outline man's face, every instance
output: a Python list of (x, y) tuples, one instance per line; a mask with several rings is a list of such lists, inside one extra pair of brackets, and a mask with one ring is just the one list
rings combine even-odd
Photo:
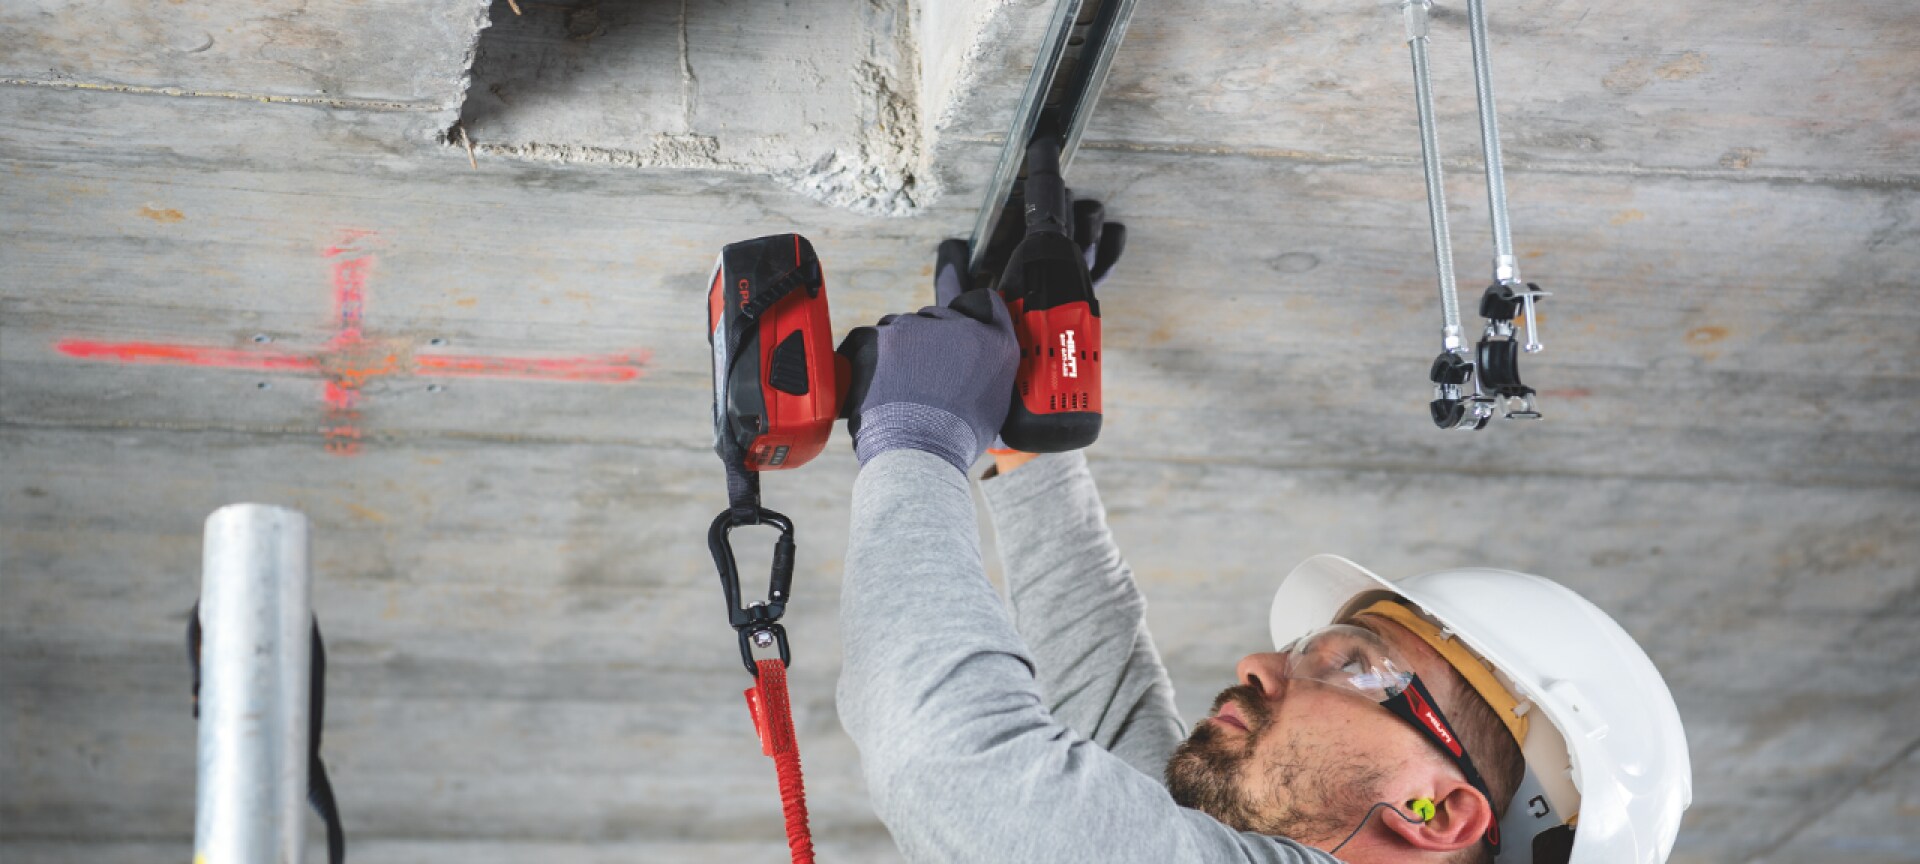
[[(1388, 791), (1401, 788), (1439, 753), (1416, 730), (1367, 697), (1349, 689), (1319, 681), (1284, 678), (1288, 654), (1265, 652), (1244, 657), (1235, 670), (1241, 684), (1221, 692), (1211, 713), (1178, 748), (1167, 766), (1168, 787), (1177, 803), (1205, 812), (1234, 829), (1289, 837), (1305, 844), (1325, 846), (1338, 842), (1356, 826), (1375, 802), (1397, 800)], [(1391, 660), (1396, 666), (1432, 681), (1445, 673), (1444, 661), (1397, 625), (1378, 619), (1361, 619), (1368, 628), (1350, 635)]]

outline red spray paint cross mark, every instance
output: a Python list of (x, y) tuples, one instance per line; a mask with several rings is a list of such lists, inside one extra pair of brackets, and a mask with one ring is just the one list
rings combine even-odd
[(377, 235), (371, 231), (349, 230), (322, 255), (332, 260), (335, 335), (316, 351), (294, 352), (266, 348), (240, 349), (155, 342), (109, 342), (68, 338), (55, 345), (60, 352), (78, 358), (139, 365), (178, 365), (258, 371), (316, 374), (323, 378), (323, 400), (326, 408), (325, 445), (327, 452), (351, 456), (361, 451), (361, 408), (364, 387), (373, 380), (393, 376), (531, 380), (597, 383), (627, 383), (641, 378), (652, 354), (645, 350), (610, 355), (531, 357), (414, 354), (412, 340), (367, 338), (363, 328), (369, 279), (376, 258), (370, 248)]
[[(360, 353), (365, 341), (362, 332), (366, 278), (372, 259), (371, 255), (336, 259), (332, 268), (337, 334), (327, 345), (329, 351), (338, 356), (352, 356)], [(348, 374), (330, 375), (324, 385), (323, 396), (327, 409), (326, 447), (329, 452), (344, 455), (356, 454), (360, 448), (359, 413), (360, 387), (369, 378), (364, 369), (349, 366)], [(350, 250), (334, 246), (325, 252), (328, 257), (340, 256)], [(391, 369), (392, 365), (390, 354), (382, 368)]]

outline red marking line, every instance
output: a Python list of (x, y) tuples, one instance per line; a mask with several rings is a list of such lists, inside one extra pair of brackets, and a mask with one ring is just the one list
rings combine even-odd
[[(370, 253), (352, 248), (358, 240), (372, 236), (371, 232), (350, 231), (342, 233), (340, 245), (326, 250), (326, 258), (345, 254), (354, 256), (335, 261), (332, 268), (336, 320), (340, 329), (328, 345), (329, 351), (348, 352), (364, 343), (362, 328), (365, 306), (365, 290), (373, 258)], [(392, 369), (389, 364), (379, 371), (349, 370), (349, 374), (329, 376), (324, 391), (328, 422), (335, 424), (327, 429), (325, 446), (328, 452), (338, 455), (356, 455), (360, 450), (361, 433), (357, 425), (361, 415), (356, 409), (359, 401), (359, 388), (369, 378)]]
[(414, 355), (384, 339), (368, 339), (363, 332), (369, 280), (376, 259), (369, 247), (378, 242), (375, 232), (353, 229), (341, 233), (339, 244), (325, 249), (322, 256), (331, 259), (335, 333), (320, 349), (303, 353), (266, 349), (235, 349), (156, 342), (110, 342), (68, 338), (55, 344), (57, 351), (76, 358), (140, 365), (172, 365), (261, 371), (314, 373), (324, 380), (323, 400), (326, 408), (325, 449), (341, 456), (359, 453), (364, 435), (359, 426), (362, 389), (372, 379), (400, 375), (479, 379), (504, 379), (621, 384), (641, 378), (652, 352), (544, 358), (437, 355)]
[(424, 376), (618, 383), (637, 379), (643, 374), (645, 365), (651, 359), (649, 351), (622, 354), (558, 358), (544, 358), (416, 355), (413, 359), (416, 370)]
[(143, 342), (109, 342), (75, 339), (67, 339), (56, 344), (55, 349), (66, 355), (84, 359), (104, 360), (135, 365), (175, 365), (228, 368), (265, 371), (305, 371), (319, 369), (319, 363), (314, 357), (271, 351), (225, 349), (176, 344)]
[[(410, 368), (351, 370), (344, 381), (329, 381), (325, 397), (328, 405), (345, 408), (357, 400), (358, 380), (411, 373), (426, 377), (620, 383), (642, 378), (651, 359), (651, 351), (616, 354), (549, 358), (452, 355), (414, 355)], [(275, 351), (215, 348), (171, 343), (101, 341), (69, 339), (56, 343), (56, 350), (71, 357), (136, 365), (173, 365), (263, 371), (321, 371), (321, 359), (332, 351), (306, 355)]]

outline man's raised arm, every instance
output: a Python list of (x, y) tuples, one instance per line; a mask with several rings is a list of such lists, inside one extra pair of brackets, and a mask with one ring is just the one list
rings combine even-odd
[(1040, 686), (1053, 717), (1115, 754), (1141, 772), (1157, 778), (1185, 732), (1173, 705), (1173, 690), (1145, 624), (1145, 602), (1108, 529), (1101, 500), (1082, 452), (1039, 456), (1011, 471), (1014, 458), (1000, 458), (999, 475), (982, 483), (1008, 580), (1017, 630), (1033, 653)]
[(1067, 728), (1047, 712), (1024, 647), (981, 565), (977, 526), (965, 476), (940, 457), (910, 449), (882, 453), (868, 461), (856, 482), (842, 611), (846, 655), (837, 695), (842, 722), (858, 747), (875, 809), (909, 861), (1140, 864), (1174, 862), (1299, 862), (1328, 860), (1284, 840), (1234, 832), (1204, 814), (1177, 806), (1156, 780)]
[(856, 453), (864, 465), (855, 486), (842, 612), (846, 656), (837, 695), (842, 722), (859, 749), (876, 811), (909, 861), (1090, 863), (1331, 860), (1281, 839), (1234, 832), (1202, 813), (1177, 806), (1158, 782), (1055, 720), (1042, 700), (1029, 655), (981, 565), (976, 521), (964, 471), (979, 456), (1004, 415), (1017, 353), (1004, 304), (991, 294), (973, 292), (952, 305), (895, 318), (849, 340), (875, 371), (857, 406)]

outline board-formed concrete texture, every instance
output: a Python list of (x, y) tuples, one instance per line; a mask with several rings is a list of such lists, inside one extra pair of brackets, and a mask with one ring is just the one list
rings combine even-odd
[[(823, 255), (839, 330), (925, 302), (935, 243), (968, 230), (1052, 6), (1043, 0), (515, 1), (225, 3), (21, 0), (0, 6), (0, 703), (0, 862), (181, 860), (191, 847), (194, 738), (181, 631), (197, 585), (201, 520), (219, 505), (253, 499), (300, 508), (314, 520), (316, 597), (330, 655), (326, 748), (356, 862), (784, 861), (775, 782), (739, 700), (745, 683), (701, 535), (724, 495), (709, 441), (702, 280), (724, 242), (798, 229)], [(1392, 574), (1481, 562), (1556, 576), (1620, 617), (1674, 686), (1695, 760), (1695, 799), (1675, 850), (1677, 862), (1915, 862), (1920, 828), (1920, 166), (1920, 7), (1906, 0), (1782, 4), (1494, 0), (1489, 12), (1521, 267), (1555, 293), (1542, 318), (1548, 351), (1526, 362), (1548, 420), (1470, 434), (1433, 431), (1424, 410), (1437, 321), (1406, 51), (1396, 3), (1142, 1), (1069, 179), (1132, 228), (1126, 261), (1104, 290), (1110, 417), (1090, 456), (1187, 712), (1195, 716), (1264, 634), (1264, 599), (1283, 570), (1312, 552), (1341, 552)], [(801, 565), (790, 612), (796, 716), (822, 861), (896, 861), (833, 709), (839, 577), (853, 464), (842, 436), (815, 465), (766, 479), (766, 498), (800, 521)], [(1446, 0), (1435, 17), (1436, 84), (1462, 285), (1471, 297), (1489, 267), (1462, 7)]]

